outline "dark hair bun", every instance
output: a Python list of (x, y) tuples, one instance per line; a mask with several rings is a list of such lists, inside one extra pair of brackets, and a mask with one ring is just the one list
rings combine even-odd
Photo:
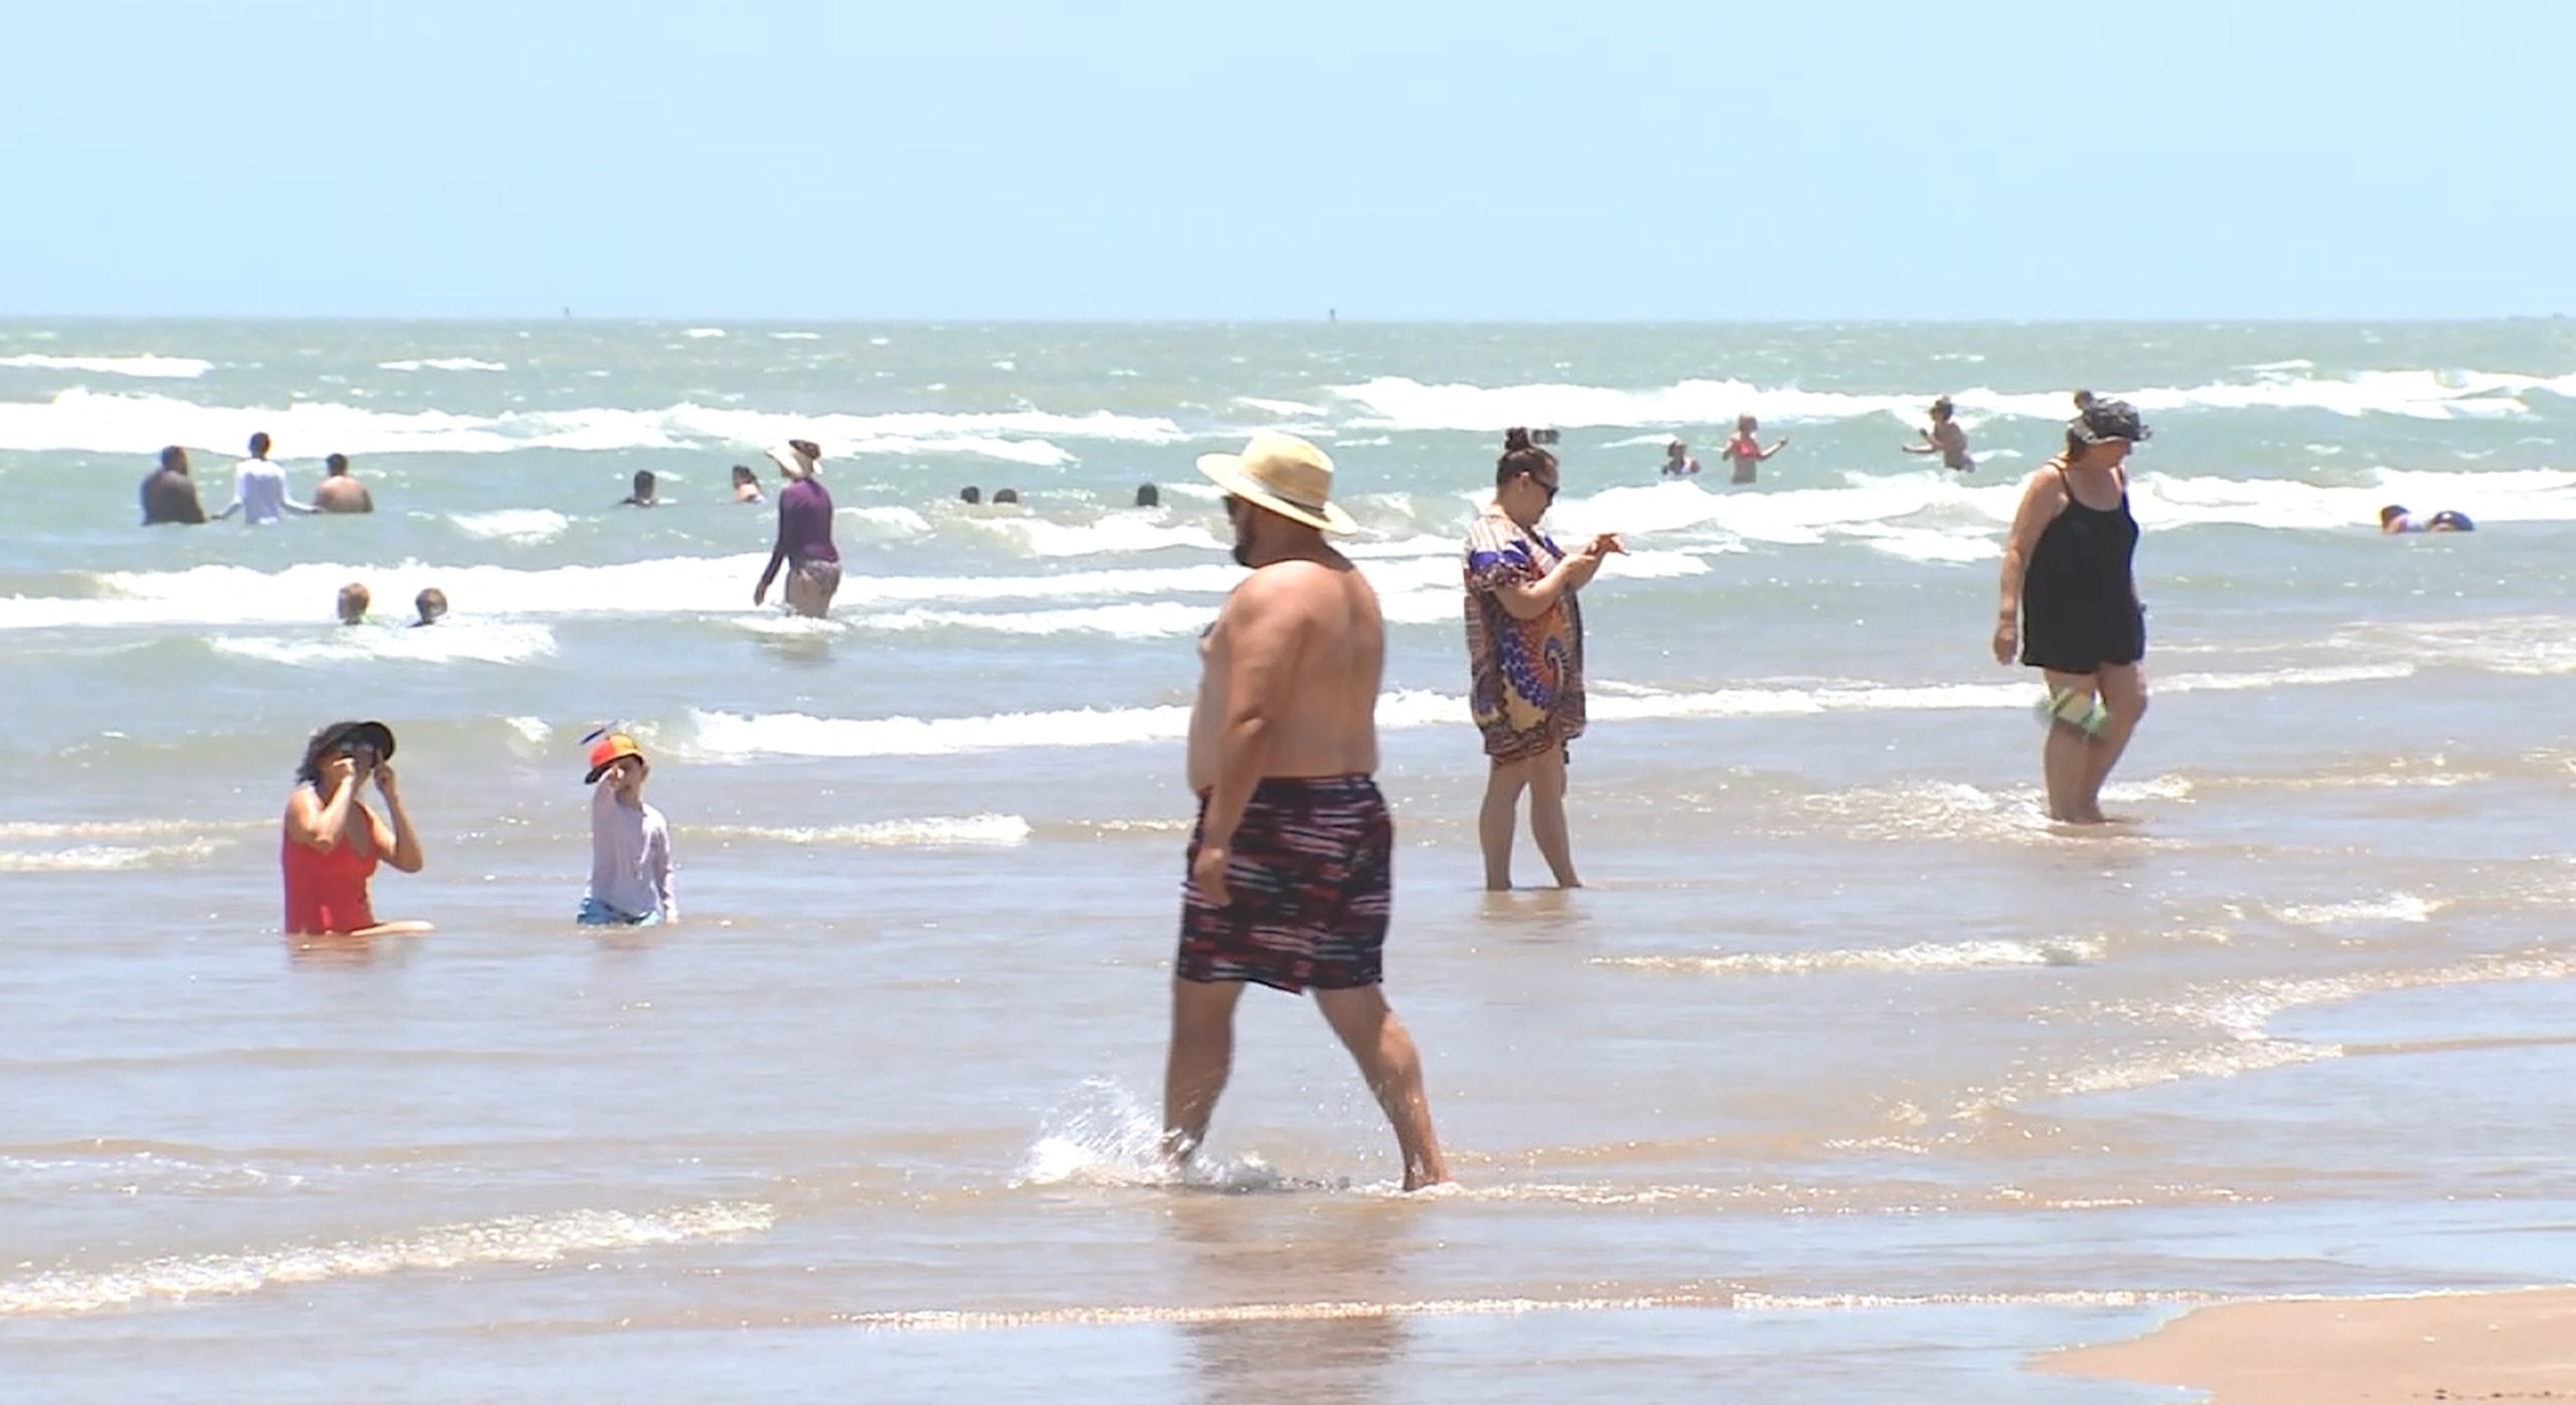
[(1514, 427), (1507, 431), (1505, 446), (1505, 453), (1514, 453), (1526, 451), (1533, 447), (1530, 433), (1526, 428)]

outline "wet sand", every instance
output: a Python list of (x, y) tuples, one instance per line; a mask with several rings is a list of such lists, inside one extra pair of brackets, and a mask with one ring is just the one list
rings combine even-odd
[(2142, 1339), (2053, 1353), (2038, 1368), (2056, 1374), (2118, 1378), (2210, 1390), (2212, 1405), (2336, 1405), (2360, 1401), (2467, 1400), (2576, 1400), (2576, 1289), (2558, 1288), (2509, 1292), (2372, 1299), (2308, 1299), (2233, 1303), (2195, 1310)]

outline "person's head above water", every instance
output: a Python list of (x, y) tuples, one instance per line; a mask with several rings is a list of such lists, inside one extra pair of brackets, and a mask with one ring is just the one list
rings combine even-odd
[(753, 469), (744, 465), (734, 465), (731, 470), (731, 481), (737, 487), (757, 484), (757, 476)]
[(656, 476), (651, 470), (637, 470), (633, 476), (630, 502), (647, 503), (654, 501), (656, 494)]
[(1158, 507), (1160, 503), (1160, 495), (1158, 487), (1151, 483), (1144, 483), (1137, 488), (1134, 499), (1134, 505), (1139, 508), (1149, 508)]
[(335, 452), (327, 456), (325, 462), (326, 476), (335, 477), (347, 475), (349, 467), (349, 460), (345, 454)]
[(1935, 400), (1929, 408), (1929, 416), (1936, 421), (1949, 420), (1955, 412), (1953, 403), (1946, 395)]
[(431, 586), (420, 591), (416, 597), (415, 603), (418, 616), (417, 623), (421, 625), (436, 624), (449, 610), (448, 600), (440, 589)]
[(967, 485), (960, 490), (959, 501), (969, 505), (980, 505), (982, 501), (982, 494), (980, 488), (974, 485)]
[(997, 490), (993, 495), (991, 501), (997, 505), (1011, 504), (1016, 506), (1020, 501), (1020, 496), (1015, 488), (1006, 487)]
[(190, 470), (188, 455), (183, 447), (172, 445), (164, 448), (159, 454), (159, 467), (163, 470), (175, 472), (186, 476)]
[(2378, 513), (2378, 521), (2383, 528), (2406, 517), (2409, 511), (2402, 505), (2391, 504), (2382, 507)]
[(1758, 422), (1755, 416), (1748, 414), (1740, 415), (1736, 423), (1738, 433), (1750, 434), (1755, 432), (1758, 428)]
[(362, 583), (352, 582), (340, 588), (337, 598), (337, 613), (342, 624), (357, 624), (362, 622), (371, 602), (370, 592)]
[(247, 442), (251, 458), (265, 458), (270, 450), (272, 442), (270, 436), (264, 432), (255, 432)]
[(1667, 446), (1667, 454), (1669, 458), (1676, 459), (1684, 458), (1688, 449), (1685, 440), (1677, 439), (1670, 440)]

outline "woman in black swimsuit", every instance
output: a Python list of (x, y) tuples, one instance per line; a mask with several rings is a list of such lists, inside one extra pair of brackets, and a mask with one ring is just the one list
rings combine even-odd
[(1993, 641), (1996, 660), (2043, 669), (2053, 716), (2042, 756), (2050, 817), (2064, 823), (2102, 823), (2099, 793), (2146, 709), (2144, 618), (2131, 571), (2139, 530), (2129, 508), (2124, 458), (2149, 433), (2132, 407), (2117, 400), (2093, 400), (2069, 426), (2065, 452), (2028, 478), (2003, 555), (1999, 617)]

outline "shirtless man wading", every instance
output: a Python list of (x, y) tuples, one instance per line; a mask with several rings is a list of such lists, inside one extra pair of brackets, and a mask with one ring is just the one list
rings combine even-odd
[(1247, 981), (1295, 994), (1312, 988), (1318, 1007), (1352, 1055), (1394, 1128), (1407, 1191), (1449, 1180), (1426, 1100), (1418, 1052), (1381, 992), (1381, 951), (1391, 912), (1392, 824), (1372, 775), (1379, 759), (1373, 715), (1383, 666), (1384, 629), (1376, 597), (1363, 576), (1320, 535), (1353, 529), (1349, 515), (1330, 501), (1332, 464), (1320, 450), (1293, 435), (1256, 435), (1241, 455), (1208, 455), (1198, 465), (1224, 489), (1236, 560), (1253, 571), (1232, 593), (1202, 643), (1203, 676), (1188, 735), (1188, 783), (1200, 799), (1199, 825), (1188, 852), (1165, 1091), (1164, 1154), (1182, 1164), (1198, 1151), (1229, 1072), (1235, 1007)]

